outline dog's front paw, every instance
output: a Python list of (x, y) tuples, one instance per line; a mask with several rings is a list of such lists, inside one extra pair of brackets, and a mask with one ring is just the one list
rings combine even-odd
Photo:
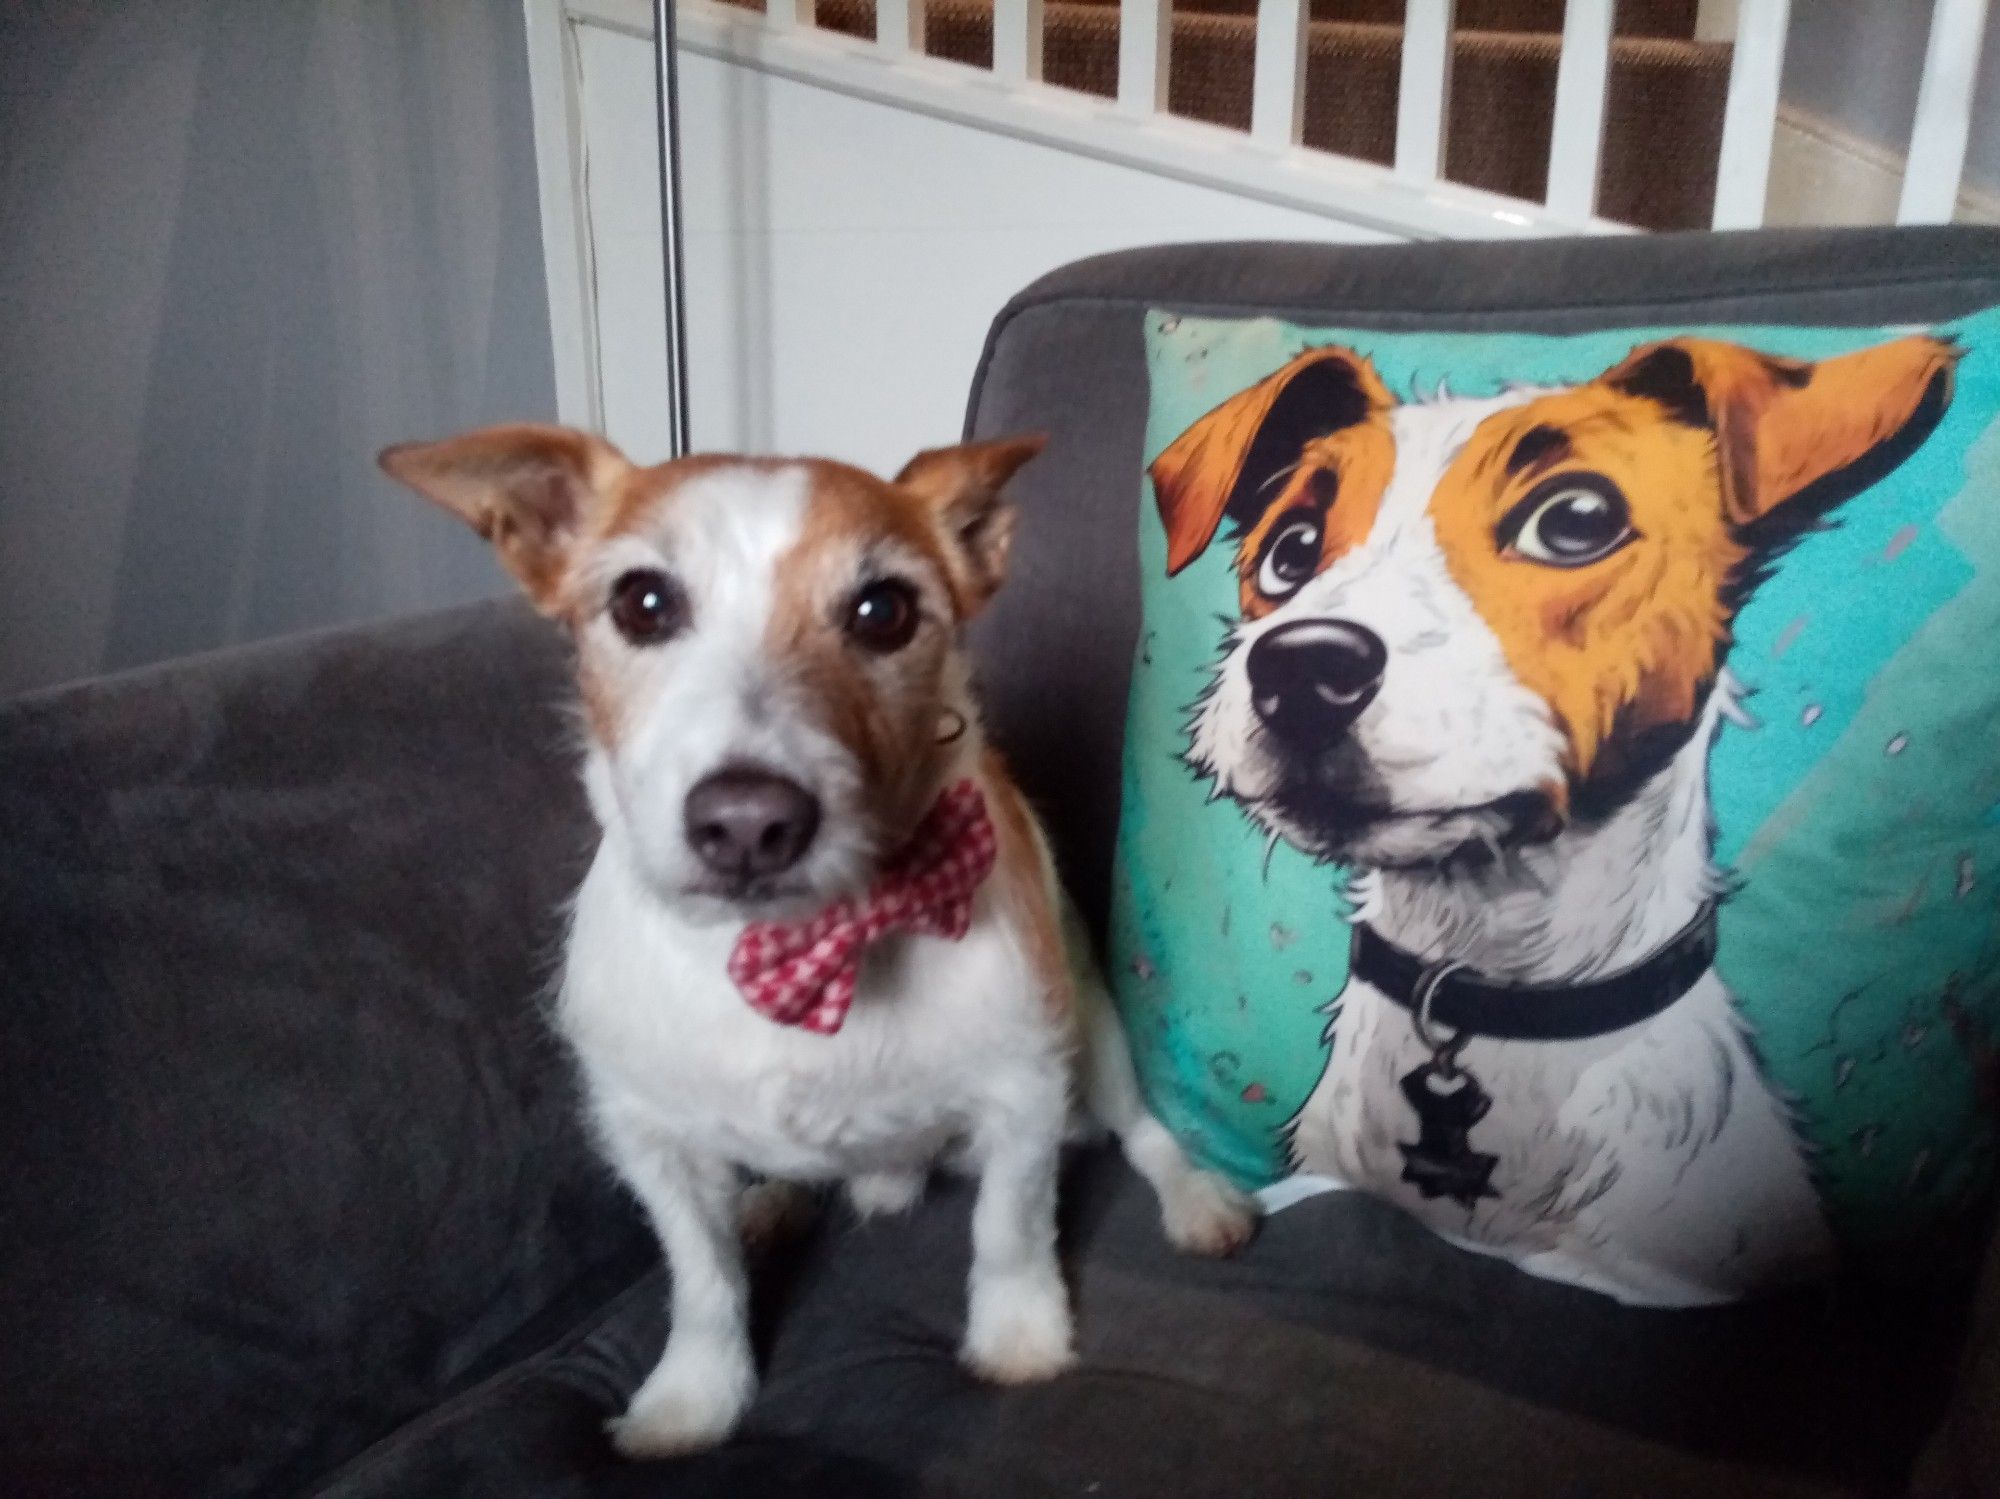
[(624, 1414), (606, 1425), (614, 1446), (624, 1457), (637, 1460), (659, 1459), (690, 1454), (718, 1445), (733, 1432), (754, 1395), (755, 1377), (747, 1359), (716, 1353), (681, 1354), (671, 1350), (636, 1393)]
[(1059, 1278), (1051, 1284), (1038, 1280), (1013, 1282), (974, 1289), (966, 1340), (961, 1353), (962, 1363), (981, 1378), (1004, 1385), (1028, 1384), (1053, 1378), (1074, 1363), (1071, 1320), (1066, 1292)]
[(1163, 1223), (1170, 1242), (1185, 1252), (1210, 1257), (1227, 1257), (1243, 1247), (1252, 1238), (1261, 1212), (1257, 1201), (1218, 1174), (1203, 1170), (1190, 1169), (1161, 1194)]

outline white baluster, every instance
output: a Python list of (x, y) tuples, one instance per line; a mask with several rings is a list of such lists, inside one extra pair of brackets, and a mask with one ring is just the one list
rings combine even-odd
[(1706, 42), (1734, 42), (1737, 36), (1739, 20), (1739, 0), (1697, 0), (1694, 30), (1694, 40)]
[(781, 26), (792, 26), (811, 27), (816, 25), (816, 0), (765, 0), (766, 19)]
[(1988, 11), (1987, 0), (1936, 0), (1897, 216), (1898, 223), (1945, 223), (1954, 217), (1971, 123), (1975, 80)]
[(925, 45), (925, 15), (924, 0), (877, 0), (876, 42), (892, 55), (923, 54)]
[(1042, 75), (1043, 0), (994, 0), (993, 21), (993, 70), (997, 79), (1008, 83), (1038, 82)]
[(1567, 0), (1557, 81), (1546, 202), (1551, 209), (1580, 218), (1595, 211), (1608, 82), (1615, 0)]
[(1790, 0), (1740, 0), (1718, 167), (1717, 183), (1712, 222), (1716, 229), (1751, 228), (1764, 222), (1785, 45), (1789, 26)]
[(1435, 180), (1443, 176), (1449, 119), (1455, 0), (1408, 0), (1401, 62), (1394, 163), (1399, 174), (1419, 180)]
[(1259, 0), (1256, 20), (1252, 120), (1252, 136), (1260, 142), (1278, 149), (1297, 145), (1302, 130), (1307, 16), (1306, 0)]
[(1143, 115), (1166, 113), (1171, 30), (1171, 9), (1168, 0), (1121, 0), (1118, 78), (1118, 103), (1122, 110)]

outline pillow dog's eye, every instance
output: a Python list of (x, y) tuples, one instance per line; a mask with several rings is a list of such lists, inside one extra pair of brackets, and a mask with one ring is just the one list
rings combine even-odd
[(1266, 597), (1283, 598), (1292, 593), (1315, 572), (1319, 564), (1322, 544), (1321, 522), (1315, 515), (1302, 514), (1286, 522), (1274, 531), (1265, 548), (1258, 570), (1257, 587)]
[(1562, 475), (1539, 487), (1511, 511), (1501, 525), (1498, 538), (1503, 547), (1522, 558), (1547, 566), (1574, 568), (1597, 562), (1620, 550), (1635, 537), (1627, 504), (1617, 486), (1598, 475)]

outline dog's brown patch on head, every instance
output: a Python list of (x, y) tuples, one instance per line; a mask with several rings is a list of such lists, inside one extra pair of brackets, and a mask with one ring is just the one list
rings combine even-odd
[[(1447, 566), (1498, 640), (1517, 678), (1546, 702), (1567, 739), (1571, 775), (1588, 778), (1614, 733), (1641, 734), (1656, 725), (1691, 722), (1717, 667), (1729, 616), (1724, 593), (1747, 554), (1719, 510), (1712, 435), (1659, 418), (1647, 403), (1598, 382), (1489, 417), (1441, 481), (1431, 504), (1433, 523)], [(1596, 562), (1561, 567), (1527, 557), (1521, 526), (1532, 521), (1535, 505), (1561, 505), (1571, 479), (1582, 485), (1609, 485), (1629, 509), (1631, 540)], [(1525, 443), (1553, 461), (1509, 462)], [(1560, 433), (1560, 450), (1536, 433)]]
[[(844, 465), (815, 460), (802, 463), (810, 497), (798, 539), (776, 562), (765, 652), (862, 770), (885, 844), (909, 831), (935, 793), (939, 766), (950, 752), (940, 732), (960, 681), (958, 626), (988, 601), (1003, 579), (1014, 516), (1000, 495), (1007, 477), (1042, 448), (1040, 438), (1025, 438), (934, 451), (919, 457), (894, 484)], [(872, 650), (850, 629), (855, 605), (871, 584), (909, 590), (918, 622), (907, 642), (891, 650)]]
[(1246, 618), (1259, 619), (1281, 605), (1288, 594), (1273, 595), (1259, 583), (1267, 555), (1282, 533), (1300, 523), (1309, 524), (1317, 538), (1317, 555), (1311, 570), (1317, 574), (1366, 540), (1374, 525), (1395, 464), (1395, 447), (1385, 414), (1377, 414), (1358, 424), (1310, 442), (1302, 450), (1293, 471), (1282, 479), (1267, 510), (1258, 515), (1240, 537), (1235, 558), (1241, 611)]
[(621, 675), (613, 664), (588, 651), (580, 651), (577, 658), (577, 672), (579, 700), (588, 731), (597, 742), (608, 750), (615, 749), (623, 737), (630, 694), (623, 690)]
[[(940, 537), (920, 502), (871, 475), (839, 465), (805, 463), (810, 498), (798, 538), (777, 561), (772, 581), (773, 608), (766, 629), (765, 656), (861, 769), (890, 841), (913, 825), (932, 786), (945, 660), (955, 648), (954, 599)], [(875, 654), (856, 642), (847, 625), (857, 597), (872, 582), (908, 587), (921, 619), (908, 644), (893, 652)]]
[(1539, 424), (1529, 428), (1513, 445), (1505, 461), (1507, 473), (1531, 477), (1545, 473), (1574, 455), (1574, 445), (1568, 435), (1559, 428)]
[(1253, 589), (1259, 550), (1293, 512), (1324, 515), (1322, 567), (1371, 525), (1394, 458), (1386, 417), (1394, 402), (1370, 362), (1349, 349), (1329, 346), (1305, 351), (1269, 377), (1219, 405), (1186, 430), (1148, 468), (1167, 541), (1169, 574), (1178, 573), (1204, 551), (1225, 519), (1236, 521), (1246, 533), (1238, 552), (1238, 575), (1250, 579), (1242, 594), (1246, 613), (1273, 607)]
[(607, 485), (586, 532), (575, 545), (552, 611), (566, 620), (576, 640), (579, 695), (587, 727), (604, 748), (614, 749), (621, 740), (642, 672), (642, 655), (624, 642), (593, 639), (585, 628), (607, 608), (606, 592), (617, 584), (619, 574), (591, 564), (594, 552), (624, 536), (659, 536), (670, 527), (669, 514), (689, 487), (701, 479), (732, 471), (766, 475), (778, 466), (770, 460), (742, 458), (729, 455), (695, 455), (644, 468), (629, 468)]
[(589, 540), (596, 545), (620, 536), (658, 533), (677, 496), (691, 484), (704, 478), (731, 471), (766, 476), (784, 465), (777, 460), (722, 454), (695, 454), (648, 467), (632, 469), (608, 489)]
[(1692, 728), (1719, 669), (1737, 607), (1775, 550), (1895, 467), (1929, 433), (1949, 400), (1956, 349), (1938, 338), (1908, 338), (1814, 364), (1783, 360), (1728, 344), (1691, 339), (1646, 347), (1596, 381), (1506, 410), (1484, 421), (1437, 486), (1430, 510), (1447, 567), (1495, 634), (1518, 680), (1545, 700), (1565, 736), (1572, 785), (1621, 776)]

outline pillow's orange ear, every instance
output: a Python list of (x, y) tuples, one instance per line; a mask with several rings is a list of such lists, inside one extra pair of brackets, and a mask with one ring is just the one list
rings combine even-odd
[(493, 545), (499, 558), (543, 612), (558, 613), (560, 586), (574, 541), (595, 501), (611, 490), (633, 467), (610, 443), (591, 434), (558, 426), (518, 424), (477, 430), (437, 442), (400, 444), (384, 450), (377, 459), (384, 471), (462, 519)]
[(1156, 502), (1168, 540), (1168, 574), (1178, 573), (1205, 550), (1226, 514), (1253, 514), (1265, 485), (1295, 464), (1307, 442), (1361, 422), (1394, 403), (1369, 361), (1349, 349), (1330, 346), (1305, 351), (1272, 375), (1217, 406), (1179, 436), (1149, 466)]
[(1715, 430), (1727, 518), (1753, 545), (1782, 540), (1808, 528), (1840, 504), (1886, 476), (1923, 442), (1949, 407), (1960, 349), (1949, 339), (1917, 334), (1814, 363), (1774, 357), (1725, 341), (1685, 338), (1643, 347), (1603, 378), (1621, 389), (1659, 401), (1676, 417)]

